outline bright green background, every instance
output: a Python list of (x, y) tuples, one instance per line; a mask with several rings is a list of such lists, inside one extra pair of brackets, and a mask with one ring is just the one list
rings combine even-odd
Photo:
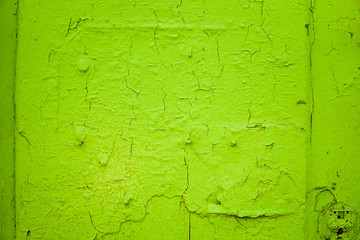
[[(359, 181), (360, 165), (357, 158), (360, 152), (359, 129), (360, 120), (359, 77), (359, 5), (357, 1), (323, 0), (309, 1), (295, 0), (173, 1), (20, 1), (17, 17), (18, 29), (15, 84), (16, 122), (14, 128), (13, 107), (15, 26), (4, 22), (16, 23), (16, 16), (9, 14), (0, 21), (6, 31), (0, 59), (10, 65), (0, 71), (2, 80), (1, 93), (4, 97), (4, 122), (1, 126), (3, 176), (1, 182), (3, 191), (1, 233), (4, 239), (12, 239), (14, 211), (16, 205), (16, 239), (317, 239), (317, 217), (323, 206), (335, 198), (359, 210)], [(0, 10), (9, 13), (13, 3), (7, 1), (8, 6)], [(12, 131), (16, 139), (14, 164)], [(11, 202), (15, 184), (16, 204)], [(11, 178), (15, 168), (15, 182)]]

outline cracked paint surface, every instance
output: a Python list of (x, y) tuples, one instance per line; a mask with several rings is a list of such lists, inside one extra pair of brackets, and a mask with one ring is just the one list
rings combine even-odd
[[(227, 1), (143, 1), (21, 1), (18, 16), (18, 42), (16, 84), (16, 239), (294, 239), (304, 239), (307, 209), (307, 190), (318, 185), (314, 179), (307, 183), (309, 158), (311, 143), (322, 142), (315, 134), (320, 134), (316, 98), (321, 96), (321, 86), (315, 83), (317, 73), (312, 70), (322, 57), (317, 40), (317, 16), (310, 2), (301, 0)], [(333, 79), (340, 81), (340, 72), (331, 67)], [(346, 15), (333, 25), (352, 21)], [(358, 81), (354, 80), (351, 91), (357, 91)], [(339, 83), (336, 89), (341, 92), (347, 90)], [(357, 31), (354, 26), (350, 28), (355, 40)], [(321, 161), (314, 158), (313, 164)]]
[(307, 169), (307, 230), (306, 239), (320, 239), (317, 232), (317, 223), (319, 214), (327, 204), (333, 205), (337, 202), (344, 202), (360, 213), (359, 186), (360, 166), (358, 158), (360, 151), (360, 130), (359, 126), (360, 118), (360, 100), (359, 95), (360, 83), (359, 79), (360, 73), (359, 29), (360, 5), (358, 1), (327, 1), (317, 0), (312, 3), (312, 18), (310, 26), (311, 38), (311, 70), (312, 74), (311, 89), (312, 100), (311, 115), (311, 131)]

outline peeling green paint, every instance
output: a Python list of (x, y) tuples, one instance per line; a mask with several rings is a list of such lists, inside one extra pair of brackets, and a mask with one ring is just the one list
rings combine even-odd
[(19, 3), (16, 72), (16, 239), (283, 239), (320, 239), (317, 220), (324, 207), (333, 202), (341, 201), (359, 211), (358, 178), (360, 166), (356, 160), (359, 152), (359, 20), (359, 4), (354, 0), (344, 3), (340, 0), (324, 1), (293, 0), (237, 1), (115, 1), (21, 1)]

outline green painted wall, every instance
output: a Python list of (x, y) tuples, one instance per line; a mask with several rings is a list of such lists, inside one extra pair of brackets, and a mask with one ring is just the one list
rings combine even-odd
[(14, 239), (15, 233), (15, 201), (14, 197), (15, 185), (14, 171), (15, 167), (15, 153), (14, 149), (15, 143), (14, 130), (14, 118), (15, 114), (14, 97), (15, 73), (16, 39), (16, 11), (17, 5), (15, 0), (1, 0), (0, 3), (0, 239)]
[(306, 239), (315, 239), (318, 213), (324, 205), (334, 200), (344, 202), (360, 212), (360, 163), (359, 159), (360, 153), (360, 70), (360, 1), (331, 1), (317, 0), (312, 4), (313, 14), (311, 31), (313, 36), (311, 41), (312, 83), (312, 128), (309, 141), (310, 149), (307, 166), (308, 221), (309, 232)]
[[(317, 219), (322, 208), (335, 197), (360, 211), (359, 182), (359, 94), (359, 3), (355, 1), (296, 0), (232, 1), (159, 1), (35, 1), (20, 0), (17, 18), (18, 33), (16, 63), (16, 124), (10, 125), (14, 115), (11, 109), (3, 115), (8, 117), (8, 132), (15, 131), (16, 177), (16, 239), (260, 239), (320, 239), (317, 229)], [(6, 141), (10, 153), (4, 157), (10, 177), (13, 168), (12, 141)], [(14, 186), (11, 178), (2, 177), (7, 193), (3, 195), (10, 199)], [(1, 233), (5, 239), (11, 239), (13, 227), (9, 223)], [(11, 73), (8, 69), (0, 72), (9, 76), (7, 83), (12, 87)], [(12, 97), (8, 94), (6, 106), (13, 110)], [(15, 208), (9, 201), (9, 214)]]

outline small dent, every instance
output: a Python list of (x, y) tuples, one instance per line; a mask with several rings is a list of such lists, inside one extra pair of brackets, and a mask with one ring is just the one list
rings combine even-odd
[(303, 104), (304, 105), (308, 104), (305, 102), (307, 101), (301, 100), (300, 99), (297, 103), (297, 105)]

